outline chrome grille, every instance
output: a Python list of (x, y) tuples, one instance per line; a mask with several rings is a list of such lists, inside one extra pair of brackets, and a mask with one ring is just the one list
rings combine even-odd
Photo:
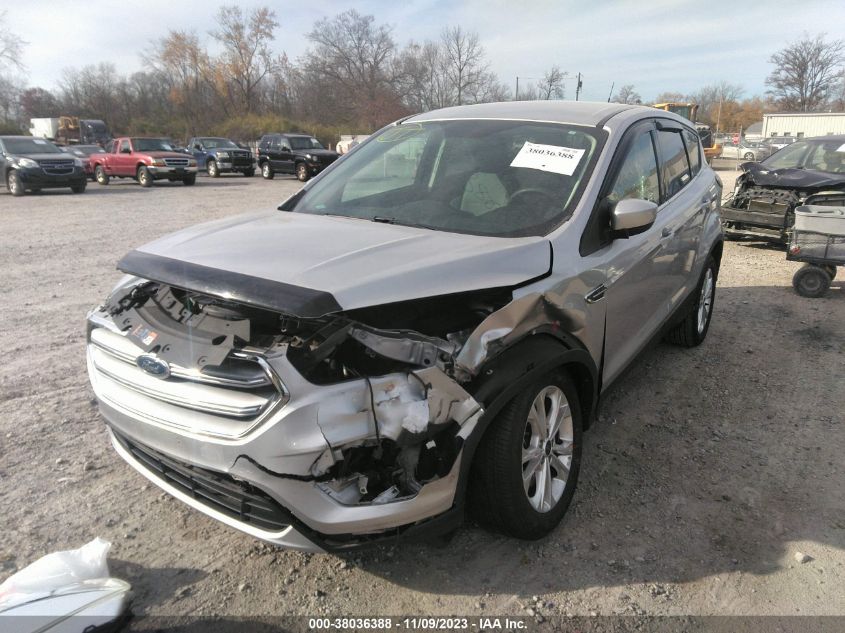
[(256, 354), (242, 351), (232, 351), (224, 362), (215, 367), (187, 368), (170, 364), (170, 374), (165, 380), (149, 374), (136, 365), (136, 359), (145, 352), (121, 334), (104, 327), (91, 330), (88, 348), (89, 370), (96, 393), (106, 403), (157, 423), (211, 435), (236, 437), (245, 433), (288, 399), (285, 389), (265, 360)]
[(172, 167), (187, 167), (189, 163), (189, 158), (165, 158), (164, 160), (166, 165)]

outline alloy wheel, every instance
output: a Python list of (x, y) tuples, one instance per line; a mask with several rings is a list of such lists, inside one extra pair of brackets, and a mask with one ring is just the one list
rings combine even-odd
[(697, 330), (699, 334), (703, 333), (708, 321), (713, 302), (714, 280), (713, 272), (712, 268), (708, 268), (705, 273), (705, 277), (702, 283), (698, 305), (697, 320)]
[(572, 463), (574, 440), (573, 419), (568, 401), (564, 393), (559, 387), (552, 385), (544, 388), (538, 393), (531, 406), (527, 417), (522, 447), (523, 486), (529, 502), (536, 511), (543, 513), (551, 511), (562, 498), (570, 472)]

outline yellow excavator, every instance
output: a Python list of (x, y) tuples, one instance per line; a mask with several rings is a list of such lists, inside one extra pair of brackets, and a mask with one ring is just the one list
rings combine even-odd
[(705, 158), (709, 164), (714, 158), (720, 157), (722, 153), (722, 146), (714, 141), (712, 132), (710, 126), (702, 123), (697, 123), (698, 104), (690, 103), (684, 103), (671, 102), (654, 104), (653, 107), (669, 112), (675, 113), (689, 120), (695, 127), (698, 133), (704, 148)]

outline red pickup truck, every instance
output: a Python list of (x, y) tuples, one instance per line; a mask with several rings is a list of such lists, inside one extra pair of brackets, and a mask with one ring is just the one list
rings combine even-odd
[(152, 186), (155, 180), (181, 181), (186, 185), (195, 185), (197, 173), (197, 161), (192, 157), (174, 150), (167, 139), (155, 138), (147, 138), (124, 137), (115, 139), (106, 146), (106, 153), (96, 154), (91, 157), (95, 178), (100, 185), (108, 185), (111, 177), (134, 178), (144, 187)]

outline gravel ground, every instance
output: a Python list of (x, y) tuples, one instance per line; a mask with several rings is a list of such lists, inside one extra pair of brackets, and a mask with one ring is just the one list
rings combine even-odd
[[(246, 210), (274, 206), (299, 187), (295, 180), (283, 177), (271, 182), (232, 176), (215, 181), (202, 177), (193, 189), (163, 183), (147, 191), (130, 182), (91, 186), (83, 196), (51, 191), (17, 200), (0, 192), (2, 284), (0, 288), (0, 344), (6, 352), (0, 367), (0, 498), (5, 528), (0, 550), (0, 579), (50, 551), (80, 546), (97, 535), (112, 541), (111, 571), (134, 585), (136, 613), (162, 615), (373, 614), (656, 615), (845, 615), (844, 389), (845, 293), (839, 279), (825, 299), (807, 300), (795, 295), (789, 281), (798, 264), (786, 262), (783, 251), (753, 243), (727, 243), (712, 326), (705, 345), (690, 351), (659, 344), (645, 352), (606, 398), (599, 423), (586, 435), (581, 482), (568, 516), (549, 538), (529, 544), (484, 531), (470, 521), (449, 542), (376, 549), (343, 556), (305, 554), (279, 550), (225, 527), (169, 498), (122, 462), (109, 445), (85, 378), (84, 313), (104, 298), (118, 277), (113, 264), (133, 247), (181, 227)], [(722, 171), (727, 190), (735, 174)]]

